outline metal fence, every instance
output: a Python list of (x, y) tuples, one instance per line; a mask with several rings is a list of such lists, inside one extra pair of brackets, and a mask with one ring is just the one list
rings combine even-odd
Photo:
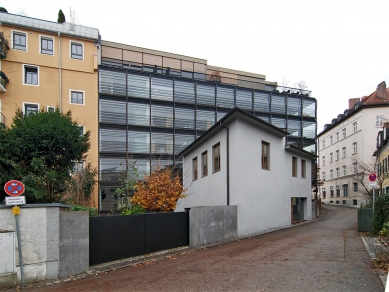
[(89, 223), (89, 262), (90, 266), (145, 254), (172, 248), (189, 245), (189, 212), (171, 212), (169, 213), (148, 213), (140, 215), (91, 217)]

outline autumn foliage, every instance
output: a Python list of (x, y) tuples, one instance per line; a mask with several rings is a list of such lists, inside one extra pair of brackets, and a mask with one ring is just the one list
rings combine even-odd
[(131, 203), (134, 205), (138, 205), (150, 211), (162, 211), (162, 212), (174, 210), (178, 199), (186, 197), (185, 192), (178, 176), (172, 176), (172, 169), (168, 167), (161, 169), (157, 167), (149, 176), (146, 175), (143, 181), (138, 182), (135, 187), (136, 191), (134, 195), (131, 199)]

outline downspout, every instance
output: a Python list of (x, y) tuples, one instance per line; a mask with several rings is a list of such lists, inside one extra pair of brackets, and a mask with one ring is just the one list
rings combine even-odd
[(226, 145), (227, 153), (226, 157), (227, 167), (227, 206), (231, 205), (230, 204), (230, 188), (229, 171), (230, 167), (229, 166), (229, 128), (225, 126), (222, 126), (221, 121), (220, 123), (220, 127), (224, 128), (227, 130), (226, 133)]
[(61, 39), (60, 32), (58, 32), (58, 57), (59, 75), (59, 107), (62, 112), (62, 71), (61, 54)]

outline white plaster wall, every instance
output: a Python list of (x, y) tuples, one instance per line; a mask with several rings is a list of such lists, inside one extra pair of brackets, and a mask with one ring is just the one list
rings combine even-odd
[[(309, 157), (305, 157), (306, 163), (306, 179), (301, 179), (301, 157), (295, 153), (293, 154), (285, 151), (285, 141), (283, 137), (278, 137), (271, 133), (261, 130), (242, 121), (239, 120), (230, 125), (230, 155), (231, 205), (238, 205), (238, 236), (246, 235), (273, 228), (291, 224), (291, 197), (306, 198), (304, 209), (305, 219), (311, 219), (311, 166)], [(263, 170), (261, 164), (261, 145), (262, 141), (270, 142), (270, 170)], [(298, 157), (298, 178), (292, 177), (292, 156)]]
[[(187, 188), (187, 198), (178, 200), (175, 211), (183, 211), (187, 208), (190, 208), (196, 206), (223, 206), (227, 204), (227, 175), (226, 171), (227, 167), (226, 158), (226, 129), (221, 128), (219, 132), (209, 139), (203, 142), (203, 144), (184, 157), (183, 164), (183, 180), (184, 188)], [(220, 171), (213, 173), (212, 156), (212, 147), (220, 142), (221, 167)], [(201, 176), (201, 155), (204, 151), (208, 151), (208, 175), (204, 177)], [(194, 181), (192, 179), (192, 159), (197, 156), (198, 162), (198, 179)]]

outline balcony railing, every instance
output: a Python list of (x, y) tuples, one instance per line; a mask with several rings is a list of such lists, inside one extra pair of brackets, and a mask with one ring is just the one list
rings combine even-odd
[(2, 31), (0, 34), (0, 59), (2, 59), (6, 58), (6, 54), (8, 49), (9, 49), (8, 41), (4, 38)]

